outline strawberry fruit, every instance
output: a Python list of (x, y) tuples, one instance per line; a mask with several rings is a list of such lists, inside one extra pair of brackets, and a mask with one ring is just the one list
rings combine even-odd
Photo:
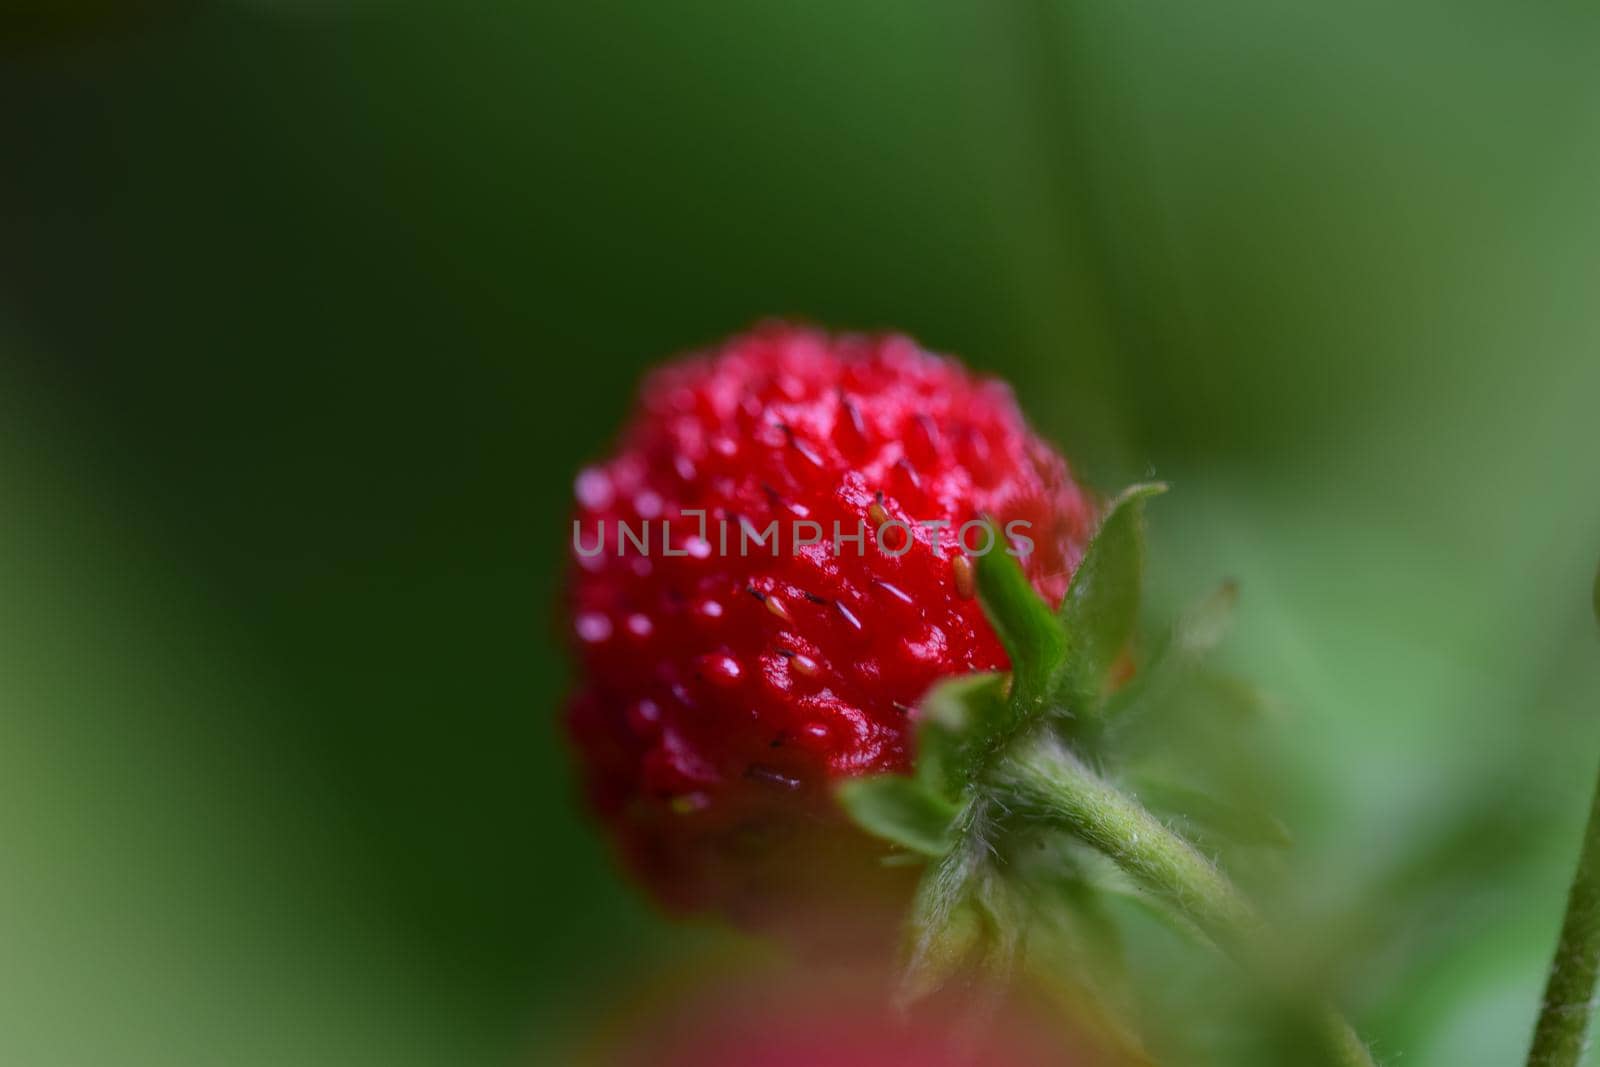
[(613, 455), (579, 474), (567, 608), (579, 676), (567, 717), (592, 807), (610, 830), (628, 866), (672, 911), (718, 910), (752, 926), (800, 926), (806, 936), (850, 930), (840, 917), (878, 889), (903, 886), (904, 875), (880, 864), (884, 847), (840, 817), (830, 787), (854, 776), (909, 769), (914, 737), (908, 713), (933, 683), (947, 676), (1008, 668), (1007, 655), (974, 595), (974, 554), (1023, 550), (1022, 574), (1050, 606), (1060, 602), (1093, 529), (1095, 508), (1060, 456), (1028, 429), (1009, 388), (898, 336), (831, 335), (808, 327), (772, 322), (650, 375)]

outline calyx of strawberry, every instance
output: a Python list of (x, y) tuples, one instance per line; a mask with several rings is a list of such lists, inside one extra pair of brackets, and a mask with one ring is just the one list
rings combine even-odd
[[(1020, 965), (1023, 940), (1059, 938), (1105, 948), (1116, 939), (1095, 899), (1107, 892), (1133, 895), (1201, 935), (1269, 984), (1275, 969), (1254, 909), (1210, 858), (1111, 780), (1123, 731), (1143, 714), (1157, 714), (1163, 693), (1184, 685), (1196, 660), (1218, 642), (1235, 595), (1230, 583), (1185, 617), (1127, 685), (1115, 684), (1135, 632), (1144, 566), (1143, 507), (1167, 486), (1149, 482), (1129, 487), (1110, 504), (1058, 610), (1041, 599), (1010, 555), (992, 552), (978, 560), (977, 588), (985, 613), (1008, 653), (1012, 670), (959, 676), (936, 685), (917, 706), (916, 756), (912, 775), (875, 775), (846, 781), (836, 791), (843, 808), (861, 828), (902, 848), (902, 860), (925, 864), (907, 926), (901, 1001), (909, 1004), (961, 975), (986, 974), (1001, 982)], [(1182, 815), (1205, 834), (1281, 845), (1284, 833), (1277, 823), (1186, 792)], [(1301, 1012), (1325, 1062), (1350, 1067), (1374, 1063), (1364, 1044), (1331, 1008), (1311, 1002)], [(1070, 980), (1076, 997), (1104, 1005), (1107, 1020), (1116, 1018), (1117, 980), (1105, 953), (1070, 952), (1085, 964)], [(1136, 1051), (1140, 1042), (1130, 1027), (1109, 1023), (1124, 1046)]]

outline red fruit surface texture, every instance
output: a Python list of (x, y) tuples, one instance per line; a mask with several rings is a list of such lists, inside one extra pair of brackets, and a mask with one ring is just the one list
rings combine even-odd
[[(579, 474), (567, 611), (579, 672), (568, 718), (590, 804), (612, 833), (628, 866), (675, 912), (714, 908), (753, 925), (768, 925), (820, 901), (842, 906), (884, 880), (878, 847), (844, 824), (831, 799), (829, 785), (848, 776), (907, 769), (912, 755), (912, 709), (931, 684), (948, 675), (1007, 667), (1006, 656), (973, 594), (969, 556), (987, 545), (982, 530), (969, 529), (966, 553), (954, 543), (961, 524), (985, 515), (1034, 542), (1023, 568), (1043, 597), (1058, 603), (1092, 531), (1095, 507), (1060, 455), (1028, 430), (1010, 390), (900, 336), (837, 335), (774, 322), (649, 375), (613, 455)], [(835, 533), (865, 533), (864, 542), (834, 541)], [(776, 536), (756, 540), (776, 520)]]

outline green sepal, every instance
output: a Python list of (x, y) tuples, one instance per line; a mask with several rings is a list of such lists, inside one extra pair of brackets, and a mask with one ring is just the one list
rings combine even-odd
[(985, 934), (983, 918), (976, 903), (963, 899), (936, 916), (921, 914), (925, 909), (914, 905), (910, 936), (911, 952), (901, 971), (894, 997), (896, 1005), (903, 1010), (937, 991), (981, 953)]
[(952, 845), (946, 853), (927, 865), (918, 884), (907, 927), (907, 952), (895, 1000), (903, 1008), (939, 989), (954, 975), (985, 956), (992, 932), (981, 890), (983, 880), (993, 875), (989, 870), (992, 828), (987, 800), (971, 800), (958, 813), (951, 827)]
[(931, 688), (915, 710), (917, 751), (914, 777), (890, 775), (864, 777), (845, 782), (837, 789), (837, 798), (850, 818), (865, 831), (925, 856), (942, 856), (950, 847), (950, 827), (962, 799), (979, 772), (988, 753), (1012, 734), (1013, 717), (1008, 695), (1008, 676), (997, 672), (983, 672), (950, 677)]
[(917, 707), (917, 779), (938, 795), (954, 801), (974, 779), (988, 753), (1011, 734), (1016, 722), (1008, 692), (1008, 675), (995, 672), (981, 672), (944, 679), (929, 690)]
[(1070, 648), (1061, 682), (1061, 696), (1080, 713), (1099, 706), (1111, 667), (1127, 646), (1133, 633), (1140, 600), (1144, 562), (1143, 506), (1147, 500), (1166, 491), (1166, 483), (1140, 483), (1125, 489), (1111, 504), (1073, 576), (1058, 614)]
[[(998, 548), (977, 558), (976, 581), (982, 607), (1010, 659), (1015, 680), (1013, 696), (1019, 710), (1033, 711), (1042, 707), (1066, 659), (1068, 644), (1067, 634), (1061, 622), (1036, 592), (1014, 556)], [(1005, 545), (1005, 539), (995, 530), (995, 546)]]
[(951, 847), (950, 827), (958, 808), (917, 779), (898, 775), (877, 775), (849, 780), (837, 787), (836, 794), (844, 810), (858, 826), (876, 836), (927, 857), (940, 857)]
[(1105, 700), (1104, 717), (1109, 720), (1118, 719), (1128, 708), (1162, 699), (1189, 678), (1206, 657), (1219, 646), (1231, 624), (1239, 596), (1237, 584), (1230, 579), (1183, 613), (1143, 659), (1133, 677), (1128, 683)]

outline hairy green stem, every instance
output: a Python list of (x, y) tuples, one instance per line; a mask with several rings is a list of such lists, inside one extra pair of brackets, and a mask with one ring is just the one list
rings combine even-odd
[[(1597, 781), (1576, 871), (1569, 892), (1568, 903), (1527, 1063), (1531, 1067), (1572, 1067), (1579, 1063), (1585, 1049), (1594, 1004), (1597, 973), (1600, 969), (1600, 780)], [(1596, 619), (1600, 622), (1600, 569), (1591, 588)]]
[[(1047, 738), (1024, 738), (999, 776), (1000, 782), (1021, 804), (1042, 810), (1113, 861), (1147, 891), (1175, 907), (1241, 964), (1259, 970), (1263, 967), (1261, 920), (1236, 887), (1203, 855), (1135, 801), (1104, 780), (1067, 748)], [(1327, 1007), (1316, 1009), (1315, 1029), (1327, 1063), (1341, 1067), (1375, 1067), (1370, 1051), (1338, 1013)]]
[(1594, 999), (1597, 975), (1600, 971), (1600, 782), (1597, 785), (1584, 836), (1578, 867), (1570, 888), (1567, 908), (1527, 1063), (1531, 1067), (1576, 1067), (1585, 1048)]

